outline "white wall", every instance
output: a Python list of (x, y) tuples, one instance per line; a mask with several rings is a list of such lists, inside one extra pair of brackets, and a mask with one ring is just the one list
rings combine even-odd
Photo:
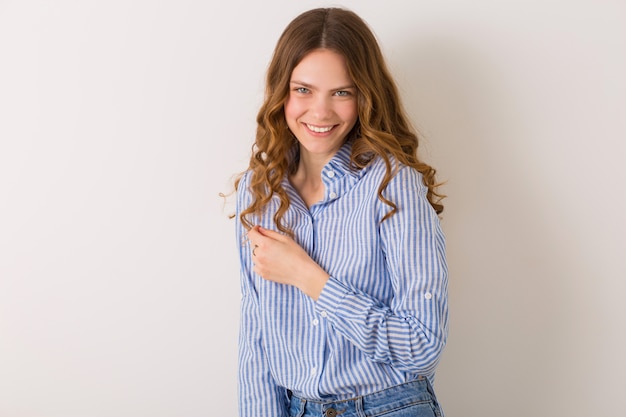
[[(254, 118), (262, 96), (263, 73), (281, 29), (300, 11), (329, 3), (316, 1), (210, 2), (196, 0), (12, 1), (0, 1), (0, 417), (200, 416), (236, 414), (236, 339), (238, 323), (238, 272), (230, 204), (224, 207), (217, 193), (230, 190), (229, 177), (244, 168), (254, 133)], [(625, 415), (626, 333), (625, 199), (624, 184), (626, 85), (626, 4), (622, 0), (448, 1), (339, 1), (362, 15), (376, 31), (404, 94), (407, 108), (424, 135), (424, 155), (448, 182), (444, 224), (449, 246), (451, 334), (435, 385), (448, 416), (558, 416)]]

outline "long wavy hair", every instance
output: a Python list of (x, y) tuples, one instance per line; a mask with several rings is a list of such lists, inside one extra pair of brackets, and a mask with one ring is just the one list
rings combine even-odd
[[(436, 170), (417, 158), (418, 137), (409, 122), (401, 103), (396, 85), (391, 76), (375, 37), (365, 22), (352, 11), (339, 8), (318, 8), (300, 14), (286, 28), (279, 39), (267, 71), (265, 97), (257, 116), (257, 131), (249, 166), (251, 172), (250, 187), (253, 198), (251, 205), (240, 212), (241, 222), (248, 228), (253, 226), (246, 216), (253, 214), (259, 214), (275, 194), (280, 200), (280, 205), (273, 218), (279, 230), (291, 234), (289, 228), (281, 222), (290, 204), (288, 196), (281, 184), (284, 176), (295, 172), (298, 162), (295, 140), (287, 125), (284, 112), (284, 105), (288, 96), (290, 79), (293, 70), (308, 53), (320, 49), (332, 50), (345, 58), (349, 75), (357, 90), (358, 121), (346, 138), (353, 141), (351, 160), (354, 169), (361, 169), (369, 164), (375, 156), (380, 156), (386, 164), (386, 173), (378, 189), (378, 198), (391, 208), (382, 221), (397, 212), (396, 204), (384, 197), (383, 192), (399, 168), (397, 163), (412, 167), (423, 175), (423, 180), (428, 189), (427, 198), (437, 214), (443, 212), (442, 195), (437, 192), (438, 184), (435, 179)], [(235, 189), (239, 187), (240, 177), (235, 182)]]

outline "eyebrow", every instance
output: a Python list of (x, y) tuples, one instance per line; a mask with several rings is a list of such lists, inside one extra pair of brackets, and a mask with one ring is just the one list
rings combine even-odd
[[(290, 80), (290, 84), (297, 84), (307, 88), (312, 89), (314, 88), (314, 86), (305, 82), (300, 81), (296, 80)], [(331, 91), (344, 90), (349, 89), (353, 89), (357, 88), (355, 86), (351, 84), (351, 85), (344, 86), (336, 88), (331, 89)]]

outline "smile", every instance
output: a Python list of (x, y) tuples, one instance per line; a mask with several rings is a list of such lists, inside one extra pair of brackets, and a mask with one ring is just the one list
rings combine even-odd
[(308, 129), (314, 132), (319, 133), (324, 133), (328, 132), (333, 129), (334, 126), (332, 126), (320, 127), (308, 124), (305, 124)]

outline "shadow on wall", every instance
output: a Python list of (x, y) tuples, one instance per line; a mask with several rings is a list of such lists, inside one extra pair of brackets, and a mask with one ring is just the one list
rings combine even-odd
[[(437, 389), (446, 413), (452, 416), (494, 415), (523, 416), (538, 412), (559, 411), (570, 394), (562, 383), (563, 378), (576, 377), (583, 369), (571, 370), (577, 352), (590, 348), (578, 339), (579, 326), (587, 326), (570, 281), (573, 276), (590, 276), (591, 272), (570, 261), (584, 256), (580, 240), (569, 231), (576, 230), (574, 220), (558, 212), (558, 192), (550, 182), (550, 166), (542, 166), (542, 159), (535, 156), (543, 150), (533, 147), (537, 127), (520, 95), (522, 85), (502, 62), (496, 61), (470, 46), (447, 40), (432, 38), (420, 43), (407, 43), (398, 47), (391, 62), (408, 112), (422, 136), (423, 157), (438, 169), (440, 180), (448, 181), (442, 191), (449, 196), (444, 202), (443, 225), (447, 238), (450, 273), (450, 337), (437, 377)], [(520, 401), (520, 393), (537, 401)], [(574, 384), (586, 384), (580, 377)]]

